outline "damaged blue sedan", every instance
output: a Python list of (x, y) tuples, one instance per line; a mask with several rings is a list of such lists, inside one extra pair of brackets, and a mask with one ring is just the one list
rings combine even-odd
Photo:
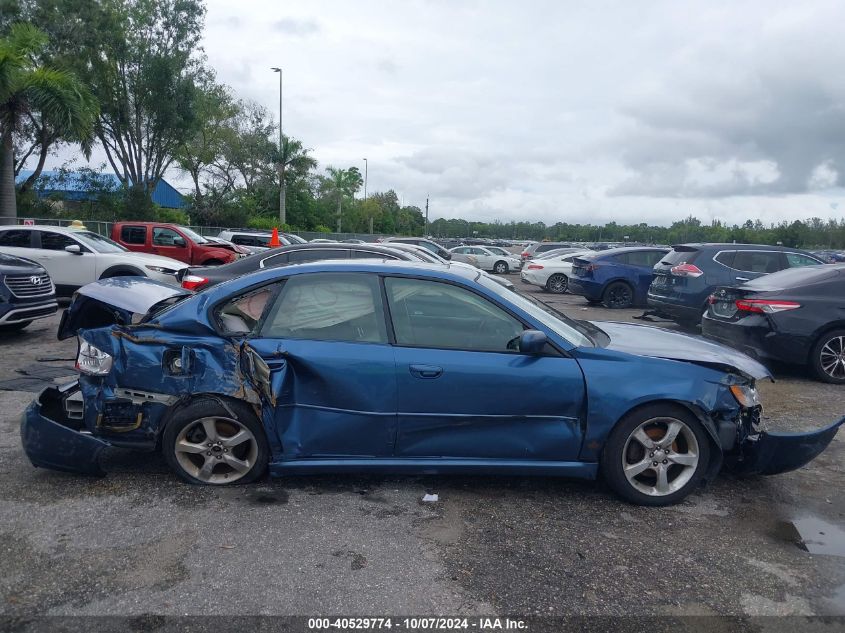
[(61, 319), (59, 338), (78, 336), (78, 382), (44, 390), (23, 415), (21, 431), (24, 448), (33, 465), (74, 472), (100, 474), (99, 455), (107, 445), (162, 452), (172, 469), (187, 482), (218, 485), (251, 482), (269, 470), (272, 475), (350, 472), (530, 474), (595, 478), (601, 473), (617, 494), (634, 503), (656, 506), (676, 503), (724, 467), (746, 474), (773, 474), (802, 467), (825, 449), (845, 419), (810, 434), (777, 434), (762, 430), (755, 381), (771, 377), (763, 366), (741, 353), (703, 339), (642, 325), (575, 321), (472, 270), (431, 264), (353, 260), (313, 263), (259, 271), (195, 294), (144, 278), (109, 278), (81, 288)]

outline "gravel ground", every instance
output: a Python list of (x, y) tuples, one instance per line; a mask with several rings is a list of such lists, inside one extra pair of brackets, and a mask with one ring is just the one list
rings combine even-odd
[[(0, 613), (7, 615), (70, 614), (541, 614), (845, 615), (845, 434), (840, 433), (826, 453), (802, 470), (775, 477), (738, 480), (725, 475), (675, 508), (640, 509), (617, 499), (603, 483), (516, 477), (302, 477), (223, 489), (187, 486), (171, 475), (160, 456), (113, 450), (106, 457), (107, 478), (87, 478), (31, 468), (22, 451), (18, 433), (19, 416), (34, 394), (24, 391), (0, 391)], [(761, 387), (770, 426), (798, 430), (827, 424), (845, 413), (843, 389), (807, 380), (799, 369), (777, 368), (778, 382)], [(32, 325), (22, 334), (0, 339), (0, 380), (24, 377), (15, 370), (72, 365), (72, 361), (38, 361), (47, 358), (73, 358), (77, 343), (54, 340), (58, 316)], [(642, 310), (611, 311), (588, 306), (580, 297), (534, 293), (576, 318), (630, 320)], [(812, 554), (796, 545), (795, 521), (800, 527), (841, 555)], [(437, 503), (420, 502), (426, 491), (440, 495)], [(511, 275), (521, 291), (534, 292)]]

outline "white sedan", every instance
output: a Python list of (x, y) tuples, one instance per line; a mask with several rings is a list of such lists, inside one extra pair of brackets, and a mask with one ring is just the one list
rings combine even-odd
[(501, 274), (519, 270), (522, 264), (520, 259), (512, 254), (503, 255), (481, 246), (460, 246), (450, 249), (450, 252), (465, 255), (470, 255), (476, 258), (481, 269)]
[(529, 260), (525, 265), (520, 275), (522, 282), (539, 286), (545, 290), (560, 294), (565, 293), (568, 287), (568, 281), (572, 271), (572, 261), (578, 257), (594, 254), (592, 250), (583, 250), (557, 255), (547, 258)]
[(103, 278), (123, 276), (142, 276), (177, 285), (176, 272), (188, 266), (184, 262), (161, 256), (130, 251), (109, 239), (91, 231), (52, 226), (37, 225), (33, 226), (9, 226), (0, 228), (0, 252), (25, 258), (36, 262), (46, 269), (53, 281), (58, 295), (68, 296), (84, 285)]

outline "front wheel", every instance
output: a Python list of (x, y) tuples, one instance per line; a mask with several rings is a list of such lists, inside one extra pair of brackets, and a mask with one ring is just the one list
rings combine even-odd
[(506, 274), (510, 271), (507, 263), (503, 261), (498, 261), (494, 266), (494, 272), (498, 274)]
[(602, 297), (602, 302), (607, 308), (614, 309), (621, 309), (630, 308), (633, 304), (633, 291), (630, 285), (624, 282), (617, 281), (610, 284), (605, 290)]
[(612, 431), (605, 445), (602, 456), (602, 471), (607, 482), (616, 493), (632, 503), (649, 506), (664, 506), (677, 503), (690, 494), (699, 484), (709, 462), (710, 445), (704, 429), (692, 413), (678, 406), (668, 405), (651, 405), (634, 412), (622, 419)]
[(167, 462), (182, 479), (192, 484), (221, 485), (251, 482), (260, 477), (266, 469), (269, 458), (269, 447), (263, 427), (249, 408), (241, 402), (227, 401), (226, 406), (214, 399), (204, 398), (192, 403), (177, 412), (167, 426), (163, 435), (162, 448)]
[(819, 380), (834, 384), (845, 384), (845, 330), (840, 329), (829, 332), (820, 337), (811, 351), (810, 364), (814, 374)]
[(565, 293), (568, 287), (568, 279), (566, 275), (562, 274), (554, 274), (547, 280), (546, 287), (551, 293), (561, 294)]

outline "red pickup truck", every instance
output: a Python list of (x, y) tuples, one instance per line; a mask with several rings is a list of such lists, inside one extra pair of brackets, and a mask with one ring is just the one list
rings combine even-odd
[(118, 222), (113, 225), (111, 239), (132, 251), (155, 254), (172, 258), (193, 265), (219, 265), (231, 262), (250, 252), (240, 247), (206, 239), (188, 228), (175, 224), (140, 222)]

